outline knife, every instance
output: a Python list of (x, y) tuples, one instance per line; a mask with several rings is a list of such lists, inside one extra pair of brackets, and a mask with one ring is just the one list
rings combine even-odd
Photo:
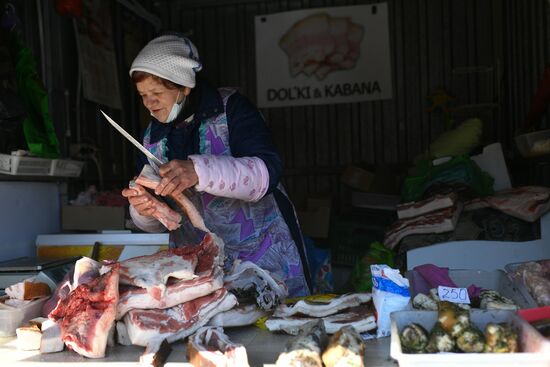
[(154, 163), (152, 166), (154, 170), (158, 173), (159, 169), (157, 168), (164, 163), (154, 155), (148, 150), (140, 143), (128, 133), (102, 110), (100, 110), (101, 112), (110, 124), (127, 139), (137, 148), (143, 153)]

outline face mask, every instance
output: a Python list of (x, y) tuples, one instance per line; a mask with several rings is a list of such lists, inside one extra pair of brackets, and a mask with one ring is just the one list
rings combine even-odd
[(169, 123), (173, 121), (178, 116), (182, 109), (186, 98), (185, 99), (185, 95), (183, 99), (179, 104), (177, 101), (179, 97), (180, 92), (178, 90), (178, 96), (177, 94), (176, 100), (172, 107), (170, 112), (165, 122), (163, 123)]

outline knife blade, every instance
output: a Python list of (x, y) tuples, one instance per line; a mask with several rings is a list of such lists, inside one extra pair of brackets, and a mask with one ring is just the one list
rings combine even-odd
[(109, 123), (120, 133), (151, 160), (157, 167), (153, 166), (156, 172), (158, 172), (158, 167), (164, 163), (154, 155), (148, 150), (140, 143), (127, 132), (103, 111), (100, 110)]

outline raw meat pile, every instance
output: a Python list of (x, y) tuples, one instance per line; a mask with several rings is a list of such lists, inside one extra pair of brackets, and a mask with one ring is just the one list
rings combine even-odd
[[(85, 257), (77, 261), (73, 270), (67, 274), (43, 309), (43, 313), (55, 327), (48, 337), (48, 352), (62, 351), (64, 345), (87, 358), (104, 358), (107, 345), (113, 345), (115, 338), (121, 345), (137, 345), (147, 347), (140, 360), (141, 365), (158, 365), (165, 361), (170, 350), (169, 343), (189, 337), (189, 359), (197, 365), (209, 365), (244, 366), (248, 365), (245, 348), (230, 341), (223, 331), (223, 327), (251, 325), (260, 318), (276, 311), (267, 324), (271, 330), (285, 330), (295, 334), (313, 321), (321, 322), (329, 333), (334, 333), (346, 325), (352, 325), (360, 332), (376, 327), (371, 307), (367, 304), (371, 298), (370, 294), (347, 295), (322, 303), (299, 302), (289, 306), (282, 305), (288, 293), (286, 284), (252, 262), (235, 260), (230, 268), (224, 273), (224, 245), (222, 239), (207, 231), (201, 242), (174, 249), (163, 250), (151, 255), (135, 257), (118, 262), (101, 263)], [(185, 202), (186, 212), (197, 229), (206, 229), (201, 217), (190, 202)], [(137, 180), (139, 187), (153, 187), (154, 173), (143, 172)], [(187, 198), (173, 198), (181, 203)], [(162, 217), (164, 222), (169, 223), (169, 217)]]
[(297, 335), (314, 324), (321, 320), (327, 333), (334, 334), (342, 328), (346, 326), (352, 327), (358, 332), (365, 332), (376, 328), (376, 321), (371, 301), (372, 297), (370, 293), (355, 293), (340, 296), (327, 301), (311, 301), (301, 300), (291, 305), (280, 304), (271, 317), (266, 322), (266, 327), (271, 331), (283, 331), (292, 335)]
[(462, 204), (456, 201), (456, 196), (452, 194), (447, 196), (437, 195), (422, 201), (418, 202), (402, 204), (397, 208), (399, 220), (393, 223), (386, 232), (384, 241), (384, 245), (389, 248), (395, 248), (404, 237), (414, 234), (439, 233), (448, 232), (454, 230), (462, 209)]

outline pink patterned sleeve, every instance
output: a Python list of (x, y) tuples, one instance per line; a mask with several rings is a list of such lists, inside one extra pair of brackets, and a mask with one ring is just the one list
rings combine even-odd
[(237, 158), (228, 156), (202, 155), (191, 155), (189, 158), (193, 161), (195, 170), (199, 179), (198, 184), (194, 187), (199, 191), (203, 191), (216, 196), (235, 198), (246, 201), (253, 202), (260, 200), (267, 191), (269, 183), (269, 174), (265, 163), (259, 157), (241, 157)]

